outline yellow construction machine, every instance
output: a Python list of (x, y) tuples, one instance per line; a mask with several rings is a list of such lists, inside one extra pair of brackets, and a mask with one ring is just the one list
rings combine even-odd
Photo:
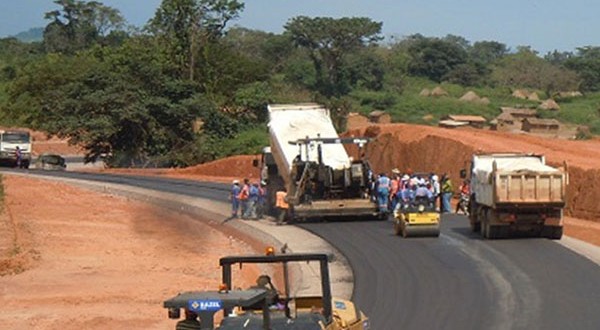
[(404, 237), (437, 237), (440, 233), (440, 213), (436, 211), (435, 204), (432, 200), (426, 197), (417, 197), (412, 200), (405, 203), (399, 203), (394, 212), (394, 230), (396, 235), (401, 235)]
[[(180, 319), (180, 309), (186, 310), (186, 315), (192, 312), (199, 316), (202, 329), (236, 330), (240, 329), (257, 330), (261, 329), (278, 330), (290, 329), (313, 330), (370, 330), (369, 319), (350, 301), (332, 297), (330, 283), (328, 265), (330, 256), (326, 254), (274, 254), (274, 249), (270, 248), (265, 255), (234, 256), (220, 258), (223, 285), (216, 291), (195, 291), (181, 293), (165, 301), (163, 306), (168, 309), (169, 318)], [(321, 295), (299, 296), (292, 295), (289, 291), (288, 264), (295, 262), (305, 263), (314, 262), (320, 263), (321, 282)], [(263, 274), (257, 280), (257, 285), (244, 290), (232, 290), (232, 266), (237, 265), (241, 268), (243, 264), (279, 264), (283, 266), (283, 291), (276, 290), (270, 276)], [(213, 323), (214, 314), (223, 310), (223, 317), (218, 326)]]

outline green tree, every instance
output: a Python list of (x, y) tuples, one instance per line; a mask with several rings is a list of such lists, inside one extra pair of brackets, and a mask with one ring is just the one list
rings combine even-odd
[(508, 54), (509, 50), (505, 44), (494, 41), (479, 41), (474, 43), (472, 47), (469, 51), (469, 55), (473, 61), (483, 64), (485, 66), (489, 65)]
[(153, 51), (156, 46), (152, 38), (138, 37), (126, 41), (123, 46), (116, 48), (96, 47), (72, 57), (58, 54), (51, 54), (41, 60), (33, 62), (26, 66), (11, 86), (9, 104), (12, 116), (18, 117), (30, 127), (61, 137), (69, 138), (71, 143), (83, 145), (86, 150), (86, 161), (94, 161), (108, 154), (108, 162), (112, 165), (128, 166), (159, 162), (164, 165), (172, 165), (172, 156), (194, 142), (195, 136), (191, 125), (200, 113), (184, 101), (193, 97), (196, 92), (195, 87), (185, 81), (172, 79), (167, 73), (171, 70), (169, 65), (160, 54)]
[[(169, 56), (178, 66), (182, 77), (186, 72), (188, 78), (193, 81), (199, 55), (205, 57), (205, 46), (221, 36), (223, 31), (230, 20), (235, 19), (244, 8), (244, 4), (236, 0), (163, 0), (152, 19), (148, 23), (147, 29), (160, 38)], [(200, 63), (201, 66), (207, 63)]]
[(349, 80), (344, 68), (346, 56), (369, 45), (381, 40), (380, 34), (382, 23), (373, 21), (369, 18), (359, 17), (334, 19), (329, 17), (321, 17), (311, 18), (304, 16), (300, 16), (291, 19), (285, 26), (286, 32), (290, 35), (293, 42), (296, 46), (306, 48), (313, 63), (316, 76), (316, 84), (315, 88), (318, 92), (327, 97), (344, 95), (349, 92), (349, 88), (352, 84)]
[(577, 48), (576, 55), (570, 58), (565, 61), (565, 66), (577, 72), (582, 79), (581, 88), (582, 91), (600, 91), (600, 47), (595, 47), (589, 46), (585, 47)]
[(447, 75), (458, 66), (467, 63), (468, 57), (467, 51), (460, 45), (455, 42), (450, 42), (436, 38), (426, 38), (418, 37), (409, 40), (407, 50), (412, 59), (409, 65), (409, 72), (413, 75), (426, 77), (436, 82), (440, 82), (447, 78)]
[(492, 78), (495, 83), (501, 86), (512, 87), (522, 87), (543, 90), (547, 95), (551, 96), (554, 92), (568, 90), (577, 90), (579, 79), (577, 75), (574, 71), (558, 66), (554, 65), (536, 55), (538, 54), (529, 48), (520, 48), (517, 53), (506, 56), (497, 62), (492, 73)]
[(48, 52), (59, 52), (68, 54), (72, 54), (76, 51), (87, 48), (97, 42), (101, 41), (106, 35), (112, 31), (120, 29), (123, 27), (125, 20), (117, 9), (105, 6), (99, 2), (95, 1), (88, 2), (75, 0), (56, 0), (53, 2), (63, 8), (45, 13), (45, 19), (52, 21), (44, 28), (44, 43), (45, 47)]

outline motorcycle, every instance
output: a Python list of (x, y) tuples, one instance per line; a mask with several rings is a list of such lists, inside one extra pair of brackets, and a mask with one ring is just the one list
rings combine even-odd
[(459, 210), (460, 210), (466, 215), (468, 216), (469, 214), (469, 198), (470, 200), (469, 194), (463, 193), (461, 193), (459, 199), (459, 206), (458, 204)]

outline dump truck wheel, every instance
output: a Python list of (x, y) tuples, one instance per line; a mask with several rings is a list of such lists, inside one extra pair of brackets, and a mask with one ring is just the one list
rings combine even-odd
[(554, 235), (553, 235), (552, 239), (557, 239), (557, 240), (562, 238), (563, 234), (563, 227), (556, 227), (554, 231)]
[(489, 238), (489, 226), (488, 222), (487, 217), (484, 216), (480, 223), (480, 228), (481, 236), (485, 239)]
[(563, 232), (563, 227), (554, 227), (552, 234), (550, 238), (553, 239), (558, 240), (562, 238)]
[(476, 222), (472, 220), (470, 222), (470, 227), (472, 232), (476, 233), (481, 231), (481, 222)]
[(488, 234), (488, 238), (492, 239), (496, 239), (500, 237), (500, 226), (496, 226), (488, 225), (487, 234)]

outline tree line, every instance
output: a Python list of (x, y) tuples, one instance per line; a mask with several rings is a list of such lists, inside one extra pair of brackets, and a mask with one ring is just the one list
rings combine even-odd
[(512, 50), (498, 41), (479, 41), (472, 43), (461, 36), (429, 37), (417, 34), (384, 43), (381, 31), (383, 24), (366, 17), (341, 18), (300, 16), (289, 19), (280, 35), (231, 25), (243, 13), (244, 3), (239, 0), (163, 0), (152, 18), (141, 28), (129, 26), (119, 11), (96, 1), (54, 0), (57, 9), (45, 14), (46, 21), (42, 42), (24, 43), (12, 38), (0, 39), (0, 119), (3, 123), (23, 126), (47, 132), (84, 146), (87, 161), (103, 159), (113, 166), (186, 166), (232, 154), (254, 152), (266, 142), (263, 127), (266, 120), (266, 103), (277, 102), (315, 101), (328, 105), (339, 125), (353, 106), (358, 91), (402, 94), (408, 77), (419, 77), (436, 82), (449, 82), (461, 85), (537, 89), (550, 96), (562, 91), (596, 92), (600, 90), (600, 47), (582, 47), (573, 52), (554, 52), (541, 56), (528, 46)]

